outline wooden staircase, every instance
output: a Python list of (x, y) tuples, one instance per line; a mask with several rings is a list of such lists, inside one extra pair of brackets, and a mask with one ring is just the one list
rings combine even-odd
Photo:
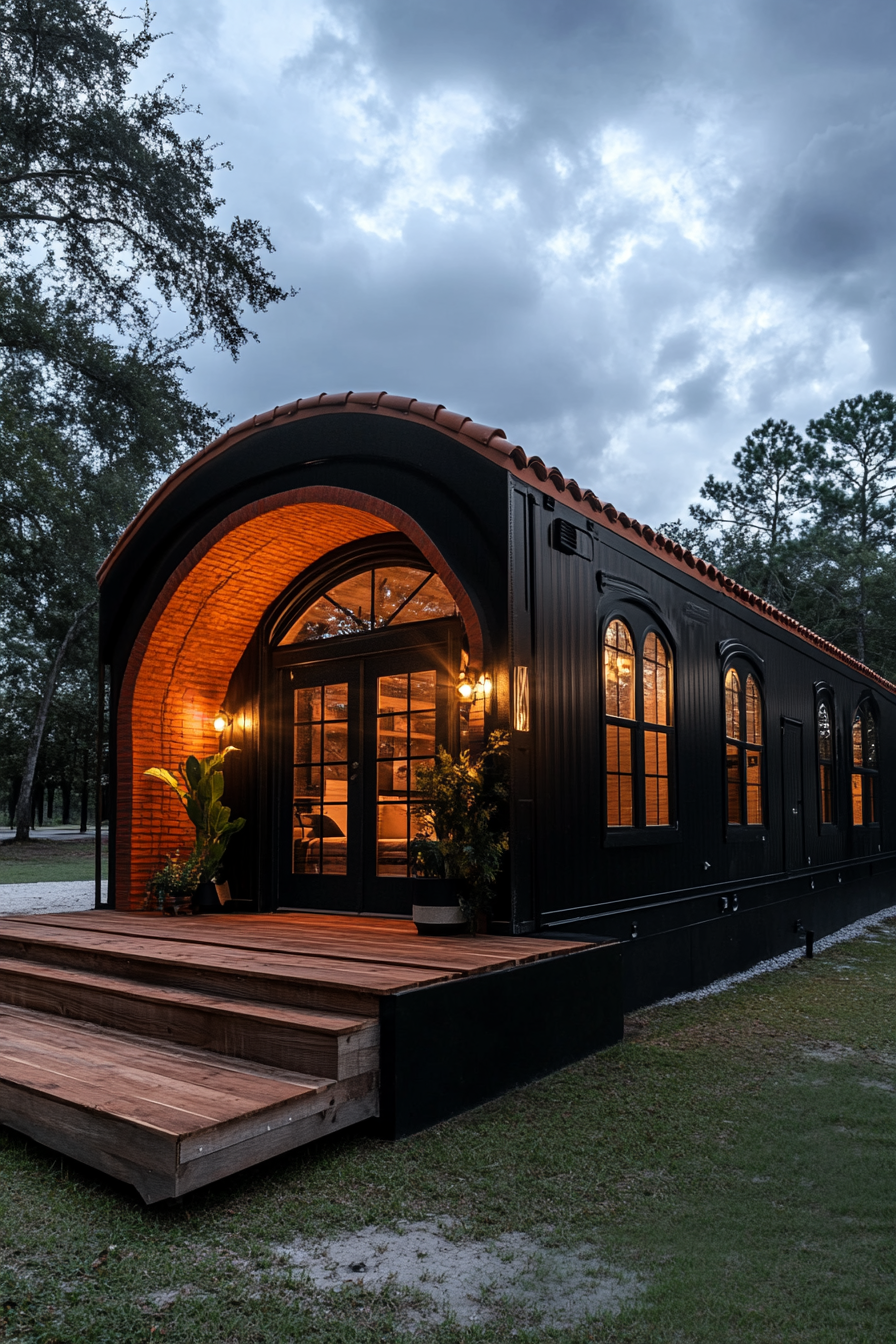
[[(528, 938), (420, 938), (406, 921), (308, 915), (236, 916), (166, 919), (143, 914), (89, 913), (0, 918), (0, 1121), (54, 1149), (134, 1185), (148, 1203), (171, 1198), (355, 1123), (383, 1114), (384, 1134), (410, 1133), (594, 1049), (621, 1034), (621, 1007), (606, 1029), (598, 1023), (603, 968), (592, 946)], [(507, 1045), (510, 1018), (524, 1025), (517, 1063)], [(471, 1041), (482, 1057), (471, 1070)]]
[(376, 998), (326, 976), (302, 975), (302, 967), (274, 965), (267, 975), (251, 956), (216, 956), (214, 948), (183, 959), (183, 943), (141, 939), (108, 938), (3, 918), (0, 922), (0, 1120), (49, 1146), (134, 1185), (148, 1203), (171, 1198), (378, 1113), (379, 1030)]

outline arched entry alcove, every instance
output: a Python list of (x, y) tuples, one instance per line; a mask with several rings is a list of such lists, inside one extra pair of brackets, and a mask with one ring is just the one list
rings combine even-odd
[[(481, 664), (483, 641), (481, 623), (472, 601), (440, 551), (416, 520), (388, 501), (336, 487), (311, 487), (266, 496), (226, 516), (193, 547), (167, 579), (145, 618), (131, 648), (116, 697), (114, 738), (115, 778), (114, 894), (117, 908), (139, 908), (148, 878), (165, 853), (179, 847), (186, 853), (192, 844), (192, 828), (173, 795), (143, 774), (150, 765), (173, 766), (190, 754), (210, 754), (222, 744), (212, 722), (226, 701), (233, 676), (266, 613), (325, 555), (365, 539), (400, 535), (420, 554), (450, 592), (466, 632), (472, 661)], [(255, 751), (261, 725), (255, 720), (260, 712), (260, 689), (243, 697), (225, 739)], [(257, 815), (249, 819), (256, 829), (264, 825)]]

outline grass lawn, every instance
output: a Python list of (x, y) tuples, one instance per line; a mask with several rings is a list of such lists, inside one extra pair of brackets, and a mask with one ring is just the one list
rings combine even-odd
[[(154, 1340), (349, 1344), (387, 1339), (624, 1341), (629, 1344), (725, 1344), (729, 1341), (843, 1344), (896, 1340), (896, 1142), (896, 926), (892, 925), (700, 1003), (641, 1011), (629, 1020), (625, 1043), (453, 1122), (394, 1145), (349, 1132), (188, 1197), (178, 1206), (146, 1210), (130, 1191), (0, 1129), (0, 1339), (115, 1344)], [(597, 1244), (606, 1261), (644, 1277), (646, 1291), (618, 1315), (559, 1330), (517, 1317), (484, 1327), (426, 1326), (411, 1334), (402, 1291), (318, 1290), (279, 1267), (272, 1248), (294, 1238), (440, 1216), (457, 1220), (451, 1235), (490, 1239), (506, 1232), (528, 1233), (545, 1245)], [(182, 1289), (169, 1304), (148, 1294)]]
[[(0, 844), (0, 884), (58, 881), (88, 880), (95, 876), (95, 843), (92, 835), (82, 840), (66, 840), (32, 839), (26, 844)], [(107, 843), (104, 839), (103, 878), (107, 876)]]

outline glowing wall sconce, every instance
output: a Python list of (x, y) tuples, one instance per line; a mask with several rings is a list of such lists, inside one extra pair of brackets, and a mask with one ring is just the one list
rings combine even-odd
[(457, 684), (457, 693), (462, 700), (476, 704), (477, 700), (484, 699), (491, 695), (493, 687), (492, 679), (488, 674), (482, 673), (475, 682), (469, 675), (463, 675)]
[(221, 734), (225, 732), (228, 727), (232, 724), (232, 716), (228, 714), (223, 710), (219, 710), (213, 720), (213, 727), (216, 733)]

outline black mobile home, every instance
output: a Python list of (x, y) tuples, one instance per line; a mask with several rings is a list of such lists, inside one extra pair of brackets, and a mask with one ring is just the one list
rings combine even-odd
[(112, 693), (113, 902), (118, 910), (139, 908), (149, 872), (186, 819), (142, 771), (230, 741), (242, 748), (228, 784), (229, 798), (250, 824), (233, 849), (232, 888), (260, 912), (284, 909), (408, 917), (414, 903), (409, 851), (415, 765), (443, 742), (454, 751), (499, 725), (512, 732), (511, 846), (506, 883), (493, 910), (492, 932), (613, 938), (625, 944), (628, 1005), (697, 985), (798, 944), (806, 927), (820, 934), (892, 901), (894, 782), (886, 763), (896, 748), (896, 702), (892, 685), (698, 559), (507, 441), (504, 434), (434, 405), (383, 394), (339, 394), (302, 399), (238, 425), (175, 473), (127, 532), (102, 571), (102, 642)]
[[(486, 428), (438, 406), (381, 394), (342, 394), (295, 401), (234, 428), (174, 473), (126, 532), (100, 574), (103, 681), (109, 695), (110, 910), (0, 919), (0, 1121), (133, 1184), (151, 1201), (182, 1193), (345, 1126), (374, 1119), (384, 1135), (408, 1134), (620, 1039), (623, 1010), (751, 965), (893, 902), (896, 688), (693, 556)], [(511, 736), (510, 850), (486, 937), (422, 937), (421, 887), (441, 924), (453, 913), (414, 872), (416, 774), (441, 745), (474, 751), (497, 726)], [(241, 749), (228, 759), (227, 799), (248, 821), (227, 855), (232, 894), (248, 913), (170, 920), (143, 906), (149, 877), (172, 850), (189, 851), (194, 833), (176, 797), (144, 773), (229, 744)]]

